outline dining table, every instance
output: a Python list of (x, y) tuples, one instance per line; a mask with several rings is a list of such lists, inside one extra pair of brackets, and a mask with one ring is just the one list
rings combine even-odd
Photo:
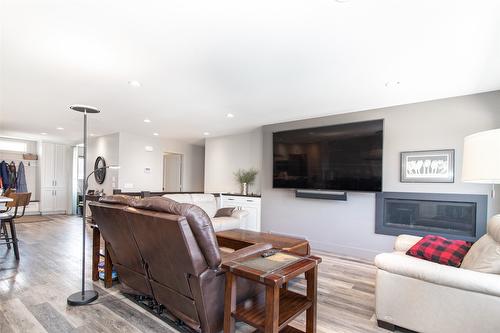
[(8, 197), (2, 196), (0, 196), (0, 209), (3, 209), (4, 208), (6, 203), (14, 201), (13, 200), (13, 199)]
[(3, 203), (12, 202), (13, 200), (13, 199), (8, 197), (2, 196), (0, 196), (0, 203), (5, 204)]

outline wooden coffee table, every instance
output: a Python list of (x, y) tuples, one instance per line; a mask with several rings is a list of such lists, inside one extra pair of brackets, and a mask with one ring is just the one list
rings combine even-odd
[[(226, 273), (224, 323), (224, 333), (235, 333), (235, 321), (242, 321), (255, 328), (258, 332), (273, 333), (283, 332), (290, 333), (304, 332), (288, 324), (306, 310), (306, 333), (315, 333), (317, 316), (317, 276), (318, 268), (321, 258), (313, 256), (297, 256), (292, 254), (293, 261), (278, 268), (263, 270), (261, 264), (263, 259), (259, 253), (254, 255), (221, 264)], [(236, 300), (237, 290), (236, 277), (247, 279), (265, 286), (265, 294), (260, 294), (239, 304)], [(306, 295), (299, 294), (282, 287), (290, 280), (304, 273), (307, 282)], [(275, 263), (283, 263), (283, 256), (276, 259)], [(282, 251), (286, 257), (290, 252)], [(257, 265), (251, 264), (257, 262)]]
[(216, 234), (219, 246), (230, 248), (236, 250), (260, 243), (270, 243), (275, 248), (289, 251), (299, 255), (310, 255), (310, 249), (309, 242), (305, 239), (292, 237), (270, 233), (258, 232), (242, 229), (232, 229), (218, 232)]

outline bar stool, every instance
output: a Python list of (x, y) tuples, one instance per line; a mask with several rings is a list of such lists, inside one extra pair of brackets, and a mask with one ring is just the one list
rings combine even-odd
[[(0, 229), (2, 232), (3, 240), (6, 242), (0, 243), (0, 245), (7, 245), (8, 249), (10, 249), (12, 243), (16, 259), (17, 260), (21, 259), (19, 257), (18, 242), (15, 224), (15, 219), (19, 218), (24, 216), (26, 207), (30, 203), (31, 193), (10, 193), (9, 196), (14, 201), (6, 203), (7, 210), (1, 213), (0, 214)], [(7, 231), (6, 224), (9, 223), (10, 227), (10, 238)], [(18, 208), (22, 208), (22, 213), (19, 215), (20, 209)]]

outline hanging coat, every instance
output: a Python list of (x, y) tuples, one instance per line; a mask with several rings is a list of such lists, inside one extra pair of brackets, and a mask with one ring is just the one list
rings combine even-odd
[(3, 189), (6, 190), (10, 187), (9, 181), (8, 164), (4, 161), (3, 160), (0, 164), (0, 176), (2, 179), (3, 185)]
[(23, 162), (20, 162), (17, 172), (16, 189), (17, 192), (28, 192), (25, 174), (25, 168)]
[(17, 177), (16, 166), (14, 162), (12, 161), (8, 166), (8, 167), (9, 187), (15, 189), (16, 187), (16, 181)]

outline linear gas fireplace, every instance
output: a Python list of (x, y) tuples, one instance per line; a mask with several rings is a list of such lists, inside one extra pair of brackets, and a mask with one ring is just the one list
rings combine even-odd
[(376, 194), (376, 233), (390, 235), (409, 234), (419, 236), (430, 234), (440, 235), (444, 237), (474, 241), (486, 233), (487, 213), (487, 195), (455, 194), (417, 193), (389, 192), (381, 192)]

